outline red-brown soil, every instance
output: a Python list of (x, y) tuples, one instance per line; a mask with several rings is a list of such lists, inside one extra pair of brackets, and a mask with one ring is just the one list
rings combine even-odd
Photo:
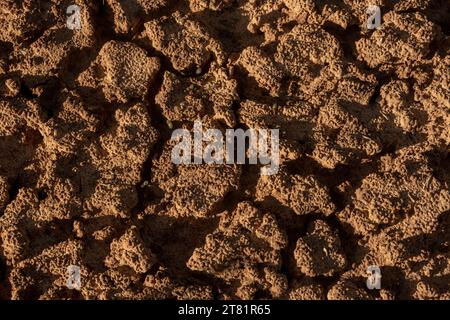
[[(104, 0), (1, 0), (0, 5), (0, 299), (450, 299), (450, 68), (449, 2), (444, 0), (340, 0)], [(191, 128), (196, 119), (209, 128), (280, 128), (281, 167), (277, 175), (261, 176), (258, 165), (176, 165), (171, 162), (171, 132), (178, 128)], [(81, 8), (82, 30), (69, 30), (66, 26), (66, 8), (74, 3)], [(379, 5), (383, 15), (380, 29), (366, 29), (366, 7), (371, 4)], [(366, 268), (378, 264), (383, 275), (380, 291), (366, 288)], [(66, 287), (68, 265), (81, 267), (81, 291), (71, 290)]]

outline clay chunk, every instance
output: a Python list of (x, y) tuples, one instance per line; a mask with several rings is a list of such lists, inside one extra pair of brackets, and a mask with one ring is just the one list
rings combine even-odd
[[(241, 202), (233, 213), (226, 213), (221, 219), (219, 229), (206, 237), (204, 246), (195, 249), (187, 264), (191, 270), (204, 272), (221, 278), (229, 282), (240, 281), (233, 294), (243, 299), (251, 299), (257, 291), (262, 289), (269, 290), (275, 296), (280, 296), (285, 293), (287, 286), (286, 278), (278, 272), (281, 262), (280, 249), (286, 246), (287, 240), (285, 233), (278, 225), (276, 218), (270, 213), (263, 214), (249, 202)], [(264, 266), (262, 270), (257, 266)]]
[(334, 231), (323, 221), (317, 220), (310, 225), (306, 236), (298, 239), (294, 253), (297, 265), (301, 272), (309, 276), (316, 276), (321, 275), (326, 276), (330, 276), (343, 270), (346, 265), (346, 258), (342, 250), (341, 242), (335, 231)]
[(80, 85), (92, 88), (100, 85), (107, 100), (111, 101), (126, 102), (132, 99), (144, 99), (147, 92), (158, 71), (160, 66), (158, 58), (148, 57), (146, 51), (131, 43), (115, 41), (109, 41), (102, 47), (97, 58), (88, 70), (81, 74), (78, 80)]
[(437, 35), (437, 28), (422, 13), (411, 13), (403, 14), (390, 12), (383, 16), (384, 21), (382, 27), (374, 32), (368, 40), (364, 38), (358, 41), (356, 45), (360, 58), (368, 63), (369, 67), (376, 67), (386, 63), (393, 62), (401, 63), (407, 65), (413, 64), (416, 61), (423, 59), (429, 51), (431, 43)]
[(298, 175), (288, 176), (283, 170), (280, 174), (273, 176), (262, 176), (258, 182), (256, 196), (258, 200), (263, 200), (267, 197), (273, 197), (283, 204), (291, 207), (296, 214), (300, 215), (304, 215), (315, 212), (320, 212), (325, 215), (329, 215), (334, 211), (335, 207), (331, 200), (327, 189), (323, 186), (312, 176), (303, 177)]
[(181, 16), (177, 13), (172, 16), (165, 16), (161, 18), (150, 21), (145, 24), (146, 35), (151, 42), (153, 47), (169, 58), (174, 69), (182, 72), (195, 71), (202, 68), (210, 61), (214, 59), (221, 65), (224, 60), (222, 45), (210, 35), (206, 29), (199, 23)]

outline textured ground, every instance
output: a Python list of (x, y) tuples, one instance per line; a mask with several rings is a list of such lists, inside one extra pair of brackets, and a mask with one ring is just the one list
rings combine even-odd
[[(0, 299), (188, 299), (450, 299), (450, 72), (450, 1), (416, 0), (401, 1), (381, 0), (104, 0), (1, 0), (0, 13)], [(258, 165), (174, 166), (170, 160), (172, 129), (190, 127), (199, 118), (209, 128), (279, 128), (281, 137), (281, 169), (276, 176), (260, 176)], [(82, 29), (74, 32), (66, 28), (66, 7), (75, 3), (81, 7)], [(382, 27), (376, 30), (366, 30), (367, 5), (378, 4), (383, 11)], [(80, 292), (66, 288), (66, 268), (72, 264), (81, 266), (82, 286)], [(382, 272), (382, 290), (366, 289), (366, 267), (379, 264)]]

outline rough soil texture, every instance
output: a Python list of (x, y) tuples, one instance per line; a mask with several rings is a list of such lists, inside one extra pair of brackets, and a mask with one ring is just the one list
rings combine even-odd
[[(1, 0), (0, 5), (0, 299), (450, 299), (450, 2), (445, 0), (340, 0), (113, 0), (99, 1), (77, 0)], [(281, 167), (277, 175), (261, 176), (258, 165), (174, 165), (171, 161), (172, 129), (191, 128), (196, 119), (208, 128), (280, 128)], [(82, 29), (74, 31), (66, 28), (66, 8), (73, 3), (81, 7)], [(366, 30), (366, 8), (371, 4), (380, 5), (383, 15), (380, 29)], [(367, 266), (380, 265), (382, 276), (381, 290), (366, 289)], [(82, 290), (69, 290), (66, 286), (68, 265), (80, 265)]]

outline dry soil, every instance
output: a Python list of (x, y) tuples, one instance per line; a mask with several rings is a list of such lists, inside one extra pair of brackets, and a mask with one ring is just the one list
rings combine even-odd
[[(450, 4), (449, 0), (342, 0), (104, 0), (0, 0), (0, 299), (450, 299), (450, 39), (449, 34)], [(281, 164), (278, 175), (261, 176), (258, 165), (174, 165), (171, 161), (171, 132), (178, 128), (191, 128), (196, 119), (211, 128), (280, 128)], [(366, 268), (372, 264), (382, 268), (381, 290), (369, 290), (366, 286)], [(74, 3), (81, 8), (81, 30), (69, 30), (66, 25), (66, 9)], [(371, 3), (381, 7), (382, 23), (379, 29), (367, 30), (367, 8)], [(81, 267), (81, 290), (71, 290), (66, 287), (68, 265)]]

